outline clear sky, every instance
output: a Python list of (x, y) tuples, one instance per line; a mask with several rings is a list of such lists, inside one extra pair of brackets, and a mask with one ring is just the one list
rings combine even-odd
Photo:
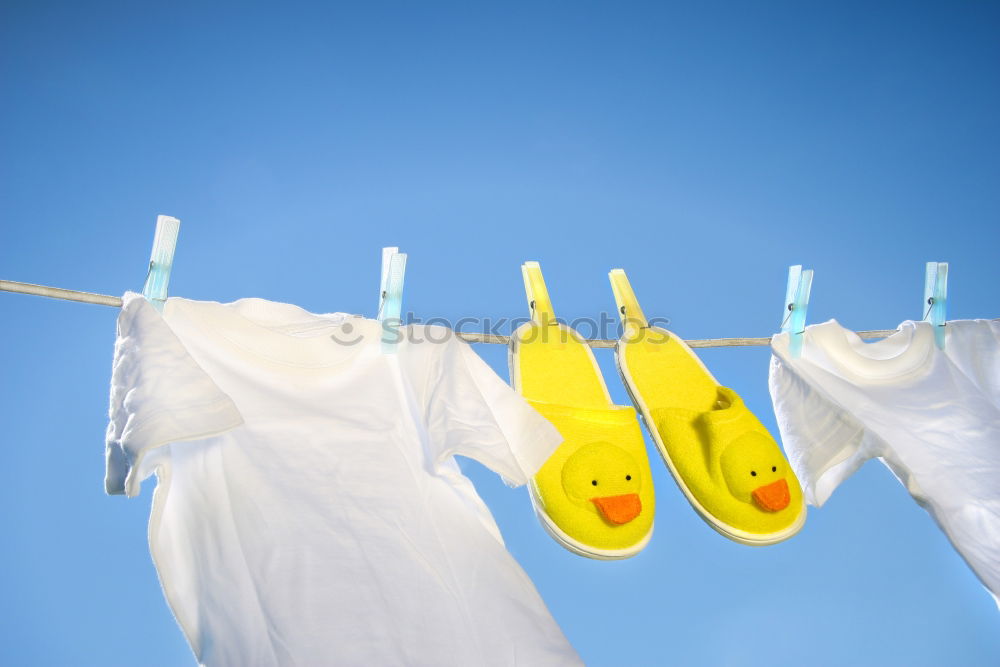
[[(526, 315), (519, 264), (541, 261), (558, 315), (569, 319), (615, 312), (606, 272), (624, 266), (646, 311), (688, 338), (771, 335), (780, 323), (787, 266), (800, 262), (816, 271), (809, 322), (834, 318), (853, 329), (882, 329), (920, 316), (924, 262), (950, 261), (949, 318), (1000, 317), (1000, 5), (989, 2), (717, 2), (289, 3), (6, 3), (0, 4), (0, 278), (112, 294), (142, 288), (157, 213), (183, 219), (171, 294), (220, 302), (251, 296), (295, 303), (310, 310), (375, 313), (381, 246), (398, 245), (410, 254), (403, 308), (422, 318), (513, 317)], [(882, 465), (871, 461), (810, 516), (801, 534), (781, 545), (753, 549), (724, 540), (697, 517), (651, 449), (658, 503), (655, 535), (644, 553), (623, 562), (594, 562), (563, 551), (538, 526), (524, 488), (512, 490), (479, 465), (463, 461), (517, 557), (582, 657), (591, 665), (995, 665), (1000, 663), (1000, 616), (994, 603), (926, 514)], [(144, 535), (153, 481), (133, 501), (103, 494), (103, 445), (116, 310), (0, 293), (0, 414), (4, 463), (0, 468), (0, 663), (14, 665), (174, 666), (194, 662), (160, 592)], [(772, 431), (775, 423), (767, 390), (768, 348), (706, 350), (701, 356), (720, 381), (736, 389)], [(615, 400), (627, 402), (608, 350), (597, 355)], [(506, 349), (479, 345), (476, 349), (506, 379)]]

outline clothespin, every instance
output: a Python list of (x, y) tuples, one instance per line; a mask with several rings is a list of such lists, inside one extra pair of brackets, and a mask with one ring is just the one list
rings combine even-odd
[(609, 271), (609, 278), (620, 318), (623, 325), (623, 337), (627, 339), (635, 337), (644, 328), (648, 326), (648, 321), (642, 311), (634, 294), (627, 276), (623, 269), (618, 268)]
[(150, 259), (148, 272), (142, 292), (144, 297), (161, 313), (167, 296), (169, 280), (174, 254), (179, 232), (180, 221), (170, 216), (160, 215), (157, 220), (153, 246)]
[(555, 316), (539, 263), (535, 261), (530, 261), (522, 264), (522, 274), (531, 317), (535, 324), (546, 325), (555, 323)]
[(813, 270), (803, 270), (801, 265), (793, 265), (789, 269), (781, 331), (790, 333), (790, 351), (793, 358), (798, 358), (801, 354), (802, 343), (813, 276)]
[(387, 247), (382, 250), (381, 280), (380, 289), (379, 306), (377, 319), (382, 325), (382, 348), (384, 353), (394, 354), (400, 337), (399, 329), (400, 323), (402, 294), (407, 256), (403, 253), (399, 253), (398, 247)]
[(924, 297), (924, 304), (925, 310), (923, 320), (931, 323), (934, 327), (935, 338), (938, 348), (945, 349), (945, 336), (947, 292), (948, 262), (926, 262)]

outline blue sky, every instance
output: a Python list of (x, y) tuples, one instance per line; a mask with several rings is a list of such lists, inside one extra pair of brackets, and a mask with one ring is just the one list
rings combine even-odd
[[(240, 3), (2, 3), (0, 10), (0, 278), (113, 294), (141, 288), (157, 213), (183, 219), (170, 293), (218, 302), (253, 296), (295, 303), (311, 310), (375, 313), (381, 246), (398, 245), (410, 254), (403, 308), (421, 317), (520, 317), (526, 313), (518, 265), (540, 260), (559, 316), (570, 319), (614, 312), (606, 271), (625, 267), (648, 316), (665, 317), (683, 338), (767, 336), (779, 327), (787, 266), (800, 262), (816, 271), (809, 322), (834, 318), (854, 329), (890, 328), (921, 316), (923, 265), (931, 259), (951, 262), (949, 318), (1000, 317), (1000, 75), (1000, 9), (995, 3), (597, 3), (285, 3), (281, 7)], [(510, 490), (483, 467), (463, 461), (518, 559), (585, 660), (592, 665), (998, 664), (1000, 649), (997, 608), (930, 519), (880, 463), (867, 464), (787, 544), (755, 549), (728, 542), (697, 518), (652, 452), (658, 507), (655, 536), (643, 554), (624, 562), (592, 562), (560, 549), (537, 524), (524, 489)], [(3, 425), (0, 663), (24, 665), (185, 665), (193, 660), (159, 590), (144, 536), (152, 481), (135, 501), (103, 496), (103, 442), (116, 310), (0, 293), (0, 415)], [(704, 362), (774, 430), (767, 384), (767, 348), (704, 350)], [(597, 354), (616, 401), (627, 402), (608, 351)], [(497, 345), (475, 349), (506, 379), (506, 351)]]

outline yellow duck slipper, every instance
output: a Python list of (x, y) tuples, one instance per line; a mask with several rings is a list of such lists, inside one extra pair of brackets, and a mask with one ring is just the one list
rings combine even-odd
[(623, 270), (617, 268), (609, 273), (624, 331), (616, 346), (616, 361), (623, 380), (674, 479), (696, 511), (717, 531), (735, 541), (750, 545), (767, 545), (783, 541), (798, 532), (805, 521), (806, 511), (800, 485), (774, 439), (733, 390), (721, 386), (684, 341), (665, 329), (648, 325)]
[(598, 559), (620, 559), (636, 555), (648, 542), (652, 534), (655, 498), (651, 473), (642, 435), (634, 408), (613, 405), (592, 351), (575, 330), (556, 322), (538, 263), (529, 261), (521, 267), (533, 320), (519, 327), (511, 337), (509, 356), (512, 384), (530, 404), (557, 427), (565, 440), (531, 480), (529, 491), (535, 511), (546, 530), (564, 547), (580, 555)]

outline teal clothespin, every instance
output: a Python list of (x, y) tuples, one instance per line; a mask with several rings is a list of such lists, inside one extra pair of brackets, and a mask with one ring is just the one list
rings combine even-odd
[(925, 312), (923, 320), (929, 322), (934, 326), (935, 338), (938, 348), (945, 349), (945, 336), (947, 292), (948, 262), (927, 262), (925, 276), (924, 299)]
[(401, 335), (399, 331), (401, 311), (402, 294), (407, 254), (398, 252), (398, 247), (387, 247), (382, 250), (382, 265), (380, 299), (378, 314), (378, 320), (382, 325), (382, 352), (391, 354), (395, 353), (397, 344)]
[(167, 295), (169, 281), (175, 249), (178, 237), (180, 221), (170, 216), (158, 215), (147, 277), (142, 291), (143, 295), (158, 311), (162, 311)]
[(784, 310), (781, 331), (790, 333), (790, 351), (793, 358), (798, 358), (801, 354), (803, 335), (813, 276), (813, 270), (803, 270), (801, 264), (789, 267)]

